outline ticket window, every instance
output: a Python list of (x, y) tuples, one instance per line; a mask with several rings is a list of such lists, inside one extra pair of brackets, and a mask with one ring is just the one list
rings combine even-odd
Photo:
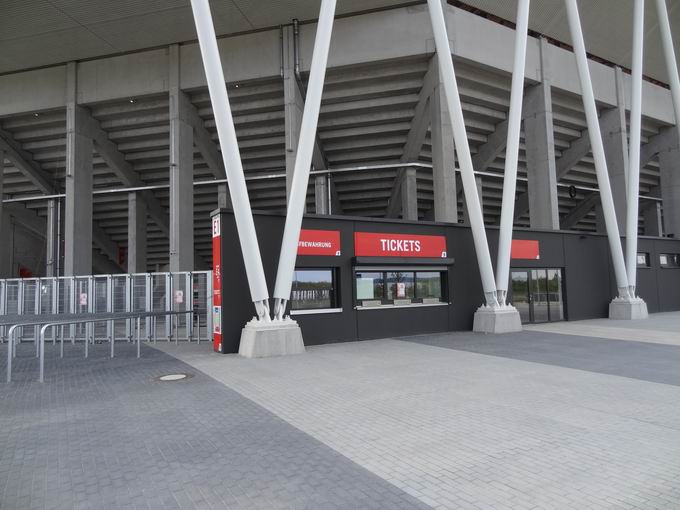
[(292, 284), (290, 301), (292, 314), (310, 312), (322, 312), (330, 310), (337, 310), (339, 306), (339, 302), (336, 269), (332, 268), (299, 268), (295, 270)]
[(364, 271), (356, 269), (355, 274), (356, 305), (360, 307), (401, 306), (435, 304), (446, 303), (444, 292), (447, 272), (438, 270), (404, 270), (400, 269), (380, 270), (368, 270)]

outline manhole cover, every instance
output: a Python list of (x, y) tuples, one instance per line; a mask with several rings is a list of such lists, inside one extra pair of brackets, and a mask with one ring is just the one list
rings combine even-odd
[(158, 378), (158, 380), (164, 382), (168, 382), (184, 380), (190, 377), (190, 375), (188, 374), (168, 374), (170, 375), (165, 375)]

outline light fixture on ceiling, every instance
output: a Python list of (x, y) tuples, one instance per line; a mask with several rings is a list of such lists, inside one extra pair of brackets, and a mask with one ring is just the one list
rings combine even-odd
[(34, 117), (39, 117), (40, 114), (36, 112), (36, 113), (33, 114)]
[(133, 98), (130, 98), (129, 101), (129, 103), (133, 104), (137, 102), (137, 100)]

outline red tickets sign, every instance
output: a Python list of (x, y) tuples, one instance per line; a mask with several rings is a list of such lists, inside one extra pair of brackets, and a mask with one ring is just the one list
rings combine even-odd
[(340, 231), (316, 230), (301, 229), (298, 245), (298, 255), (306, 255), (337, 256), (341, 256), (341, 250)]
[(386, 233), (355, 232), (355, 256), (406, 257), (447, 258), (446, 240), (445, 236)]
[(536, 260), (540, 260), (539, 241), (537, 240), (512, 240), (511, 251), (511, 258), (515, 259)]

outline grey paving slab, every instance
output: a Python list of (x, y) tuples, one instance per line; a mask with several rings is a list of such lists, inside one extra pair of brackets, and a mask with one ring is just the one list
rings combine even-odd
[(310, 347), (305, 355), (245, 361), (237, 356), (214, 356), (207, 346), (157, 344), (161, 348), (214, 377), (424, 503), (439, 509), (600, 509), (625, 508), (680, 509), (680, 387), (549, 364), (390, 339)]
[[(20, 344), (14, 384), (0, 383), (0, 509), (86, 509), (131, 508), (155, 509), (232, 508), (237, 509), (424, 508), (428, 506), (239, 394), (170, 355), (146, 347), (142, 359), (138, 359), (133, 345), (121, 344), (114, 359), (108, 359), (106, 346), (97, 348), (89, 360), (82, 359), (80, 349), (68, 349), (64, 361), (54, 357), (58, 351), (48, 346), (45, 384), (35, 382), (37, 366), (32, 345)], [(191, 373), (192, 378), (181, 382), (157, 382), (156, 377), (171, 373)]]
[(680, 386), (680, 346), (571, 335), (532, 331), (496, 335), (488, 335), (469, 332), (462, 332), (422, 335), (400, 338), (405, 341), (420, 343), (433, 346), (565, 367), (665, 384)]

